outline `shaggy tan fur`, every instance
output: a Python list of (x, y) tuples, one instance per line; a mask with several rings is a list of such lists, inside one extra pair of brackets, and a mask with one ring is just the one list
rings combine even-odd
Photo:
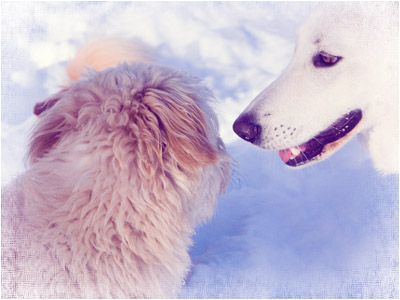
[(218, 134), (218, 121), (208, 104), (213, 98), (210, 91), (191, 75), (170, 68), (148, 63), (124, 63), (100, 72), (93, 70), (35, 107), (39, 118), (32, 133), (28, 157), (30, 168), (7, 188), (2, 197), (2, 297), (91, 298), (174, 297), (181, 286), (190, 267), (188, 249), (192, 243), (191, 237), (197, 224), (210, 218), (214, 211), (218, 195), (228, 184), (231, 171), (230, 159)]

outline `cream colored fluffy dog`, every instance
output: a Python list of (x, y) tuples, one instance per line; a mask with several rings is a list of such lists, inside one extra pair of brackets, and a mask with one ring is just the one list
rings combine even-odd
[[(40, 116), (32, 132), (28, 157), (29, 169), (11, 184), (3, 194), (2, 209), (2, 297), (46, 298), (85, 297), (93, 298), (174, 297), (184, 281), (191, 264), (188, 253), (195, 225), (213, 216), (218, 194), (228, 185), (231, 172), (230, 158), (218, 134), (218, 121), (208, 104), (213, 98), (212, 93), (193, 76), (171, 68), (149, 63), (149, 58), (138, 47), (110, 40), (103, 40), (88, 45), (67, 68), (72, 82), (60, 91), (35, 107), (35, 113)], [(81, 76), (76, 70), (84, 70), (84, 65), (96, 68)], [(122, 61), (146, 61), (146, 63), (123, 63), (111, 68), (106, 68)]]

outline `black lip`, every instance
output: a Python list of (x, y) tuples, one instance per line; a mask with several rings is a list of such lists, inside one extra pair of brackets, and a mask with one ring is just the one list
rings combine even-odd
[(360, 108), (355, 110), (351, 111), (336, 121), (325, 130), (320, 133), (316, 136), (305, 143), (306, 150), (303, 151), (293, 159), (290, 159), (285, 163), (289, 166), (295, 167), (298, 166), (303, 165), (311, 161), (319, 155), (321, 154), (325, 146), (330, 143), (334, 142), (346, 136), (349, 132), (353, 130), (355, 126), (359, 123), (362, 118), (362, 112)]

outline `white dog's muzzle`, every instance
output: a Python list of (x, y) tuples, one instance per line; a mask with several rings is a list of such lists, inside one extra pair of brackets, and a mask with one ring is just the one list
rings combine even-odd
[[(358, 125), (362, 118), (362, 109), (355, 109), (344, 115), (337, 120), (327, 128), (305, 142), (299, 145), (286, 149), (281, 149), (277, 148), (274, 150), (279, 150), (279, 154), (283, 162), (287, 165), (293, 167), (301, 166), (308, 163), (317, 161), (330, 155), (333, 151), (341, 146), (350, 136), (350, 132)], [(242, 114), (233, 124), (233, 130), (243, 139), (257, 146), (264, 148), (262, 140), (262, 136), (268, 138), (267, 133), (263, 133), (263, 127), (259, 125), (255, 116), (251, 112)]]

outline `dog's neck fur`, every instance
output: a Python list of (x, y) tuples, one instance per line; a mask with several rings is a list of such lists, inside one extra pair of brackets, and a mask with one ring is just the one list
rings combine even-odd
[[(71, 277), (77, 282), (94, 283), (92, 289), (104, 297), (141, 296), (140, 291), (130, 291), (137, 281), (149, 280), (156, 275), (160, 279), (156, 282), (164, 282), (164, 286), (153, 286), (154, 294), (162, 296), (166, 290), (171, 291), (180, 287), (171, 285), (175, 276), (182, 277), (188, 270), (176, 270), (176, 261), (184, 261), (186, 266), (190, 266), (190, 260), (187, 250), (191, 243), (192, 226), (183, 212), (195, 185), (194, 180), (189, 178), (182, 178), (188, 186), (186, 191), (177, 186), (176, 179), (186, 175), (173, 166), (168, 166), (167, 170), (175, 170), (177, 174), (169, 174), (160, 168), (152, 169), (142, 161), (143, 157), (114, 150), (111, 139), (104, 142), (104, 146), (95, 148), (78, 140), (73, 153), (66, 153), (57, 148), (48, 156), (34, 163), (23, 179), (26, 200), (25, 207), (29, 221), (38, 231), (47, 232), (46, 236), (39, 236), (42, 242), (57, 259), (62, 267), (68, 266)], [(53, 168), (51, 174), (46, 167), (50, 161)], [(87, 295), (95, 298), (96, 294)], [(121, 137), (114, 135), (116, 140)]]

